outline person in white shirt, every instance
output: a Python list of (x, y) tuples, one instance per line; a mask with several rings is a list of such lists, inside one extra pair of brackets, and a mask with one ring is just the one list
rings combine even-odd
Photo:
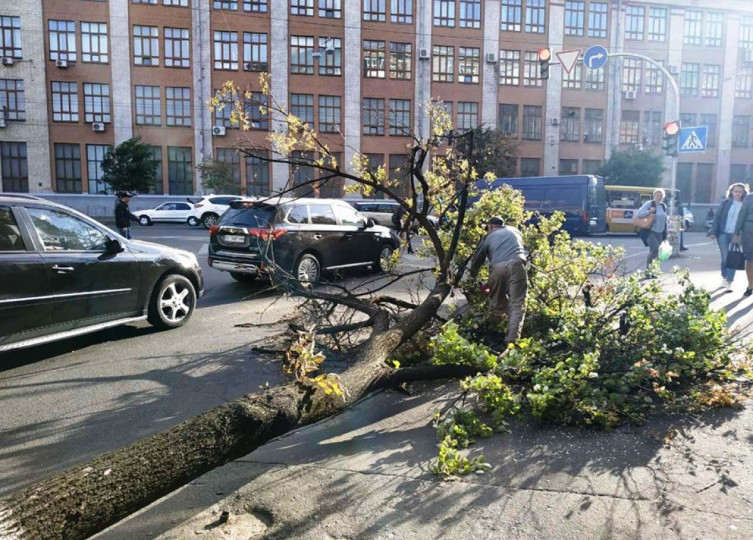
[(722, 282), (720, 287), (731, 293), (736, 270), (726, 268), (727, 257), (732, 244), (736, 225), (744, 199), (748, 193), (748, 187), (742, 183), (735, 183), (729, 186), (726, 196), (716, 211), (708, 237), (717, 240), (721, 257), (721, 268)]

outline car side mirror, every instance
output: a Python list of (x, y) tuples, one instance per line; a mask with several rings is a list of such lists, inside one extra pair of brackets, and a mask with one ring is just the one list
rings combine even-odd
[(108, 239), (106, 246), (106, 254), (116, 254), (124, 251), (124, 248), (120, 241), (116, 239)]
[(371, 218), (367, 218), (365, 222), (365, 228), (370, 228), (374, 227), (375, 223), (373, 219)]

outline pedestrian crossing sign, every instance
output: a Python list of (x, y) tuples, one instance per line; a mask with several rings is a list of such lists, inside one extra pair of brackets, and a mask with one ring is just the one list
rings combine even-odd
[(707, 126), (696, 126), (694, 127), (684, 127), (680, 129), (678, 151), (680, 153), (690, 153), (705, 152), (707, 143)]

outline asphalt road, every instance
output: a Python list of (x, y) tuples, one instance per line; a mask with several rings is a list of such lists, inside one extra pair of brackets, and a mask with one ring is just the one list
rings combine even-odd
[[(196, 253), (205, 272), (206, 288), (192, 320), (184, 328), (158, 333), (145, 322), (0, 356), (0, 496), (17, 490), (55, 472), (168, 427), (243, 394), (257, 390), (260, 385), (282, 381), (279, 363), (251, 353), (249, 347), (283, 324), (293, 305), (261, 281), (249, 284), (236, 283), (228, 274), (206, 267), (207, 230), (180, 225), (161, 225), (134, 228), (136, 238), (177, 246)], [(671, 264), (693, 263), (694, 279), (707, 284), (718, 281), (718, 250), (701, 232), (685, 235), (689, 250)], [(626, 249), (626, 269), (630, 271), (644, 267), (646, 250), (634, 235), (592, 237), (590, 241), (623, 245)], [(729, 297), (729, 306), (740, 320), (747, 311), (737, 291)], [(268, 323), (272, 326), (237, 326), (243, 323)], [(364, 275), (354, 275), (349, 280), (365, 279)], [(735, 285), (744, 291), (743, 279)]]

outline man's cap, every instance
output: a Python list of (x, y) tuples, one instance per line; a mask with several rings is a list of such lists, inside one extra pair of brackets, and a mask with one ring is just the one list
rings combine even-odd
[(505, 222), (503, 218), (500, 216), (493, 216), (487, 221), (487, 225), (504, 226)]
[(134, 195), (131, 192), (127, 191), (122, 191), (117, 193), (118, 198), (131, 197)]

